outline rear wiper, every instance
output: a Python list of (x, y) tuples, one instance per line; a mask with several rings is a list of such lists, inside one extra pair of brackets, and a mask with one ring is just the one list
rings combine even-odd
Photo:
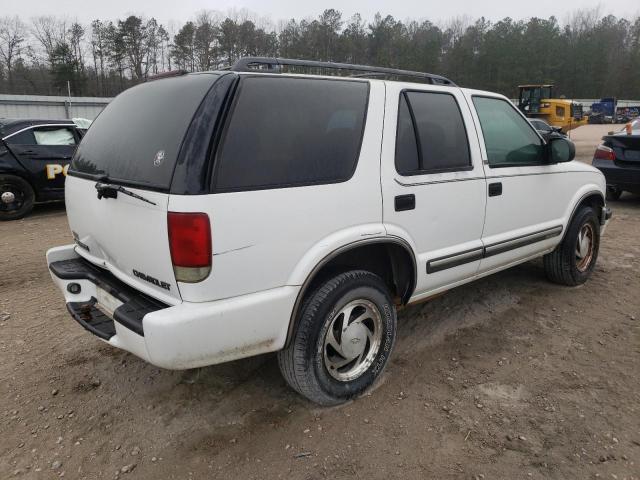
[(94, 185), (97, 191), (97, 199), (108, 198), (117, 198), (118, 192), (137, 199), (148, 203), (153, 205), (157, 205), (156, 203), (145, 198), (131, 191), (120, 185), (107, 184), (98, 182)]

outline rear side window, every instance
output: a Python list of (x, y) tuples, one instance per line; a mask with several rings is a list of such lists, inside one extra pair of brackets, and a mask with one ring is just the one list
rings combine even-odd
[(401, 94), (399, 109), (395, 159), (396, 169), (401, 175), (411, 175), (465, 170), (472, 169), (468, 139), (461, 112), (456, 100), (452, 95), (444, 93), (407, 91)]
[(13, 135), (6, 139), (6, 143), (10, 145), (36, 145), (35, 135), (34, 137), (33, 129), (30, 128), (19, 133)]
[(342, 182), (349, 179), (354, 172), (362, 138), (368, 97), (368, 83), (355, 81), (269, 77), (245, 77), (242, 81), (216, 160), (216, 172), (214, 178), (214, 189), (219, 192), (261, 189)]
[(420, 162), (418, 152), (418, 147), (413, 120), (405, 95), (403, 93), (400, 98), (398, 121), (395, 158), (396, 168), (399, 173), (406, 175), (420, 171)]
[(478, 115), (485, 143), (489, 166), (496, 167), (538, 165), (545, 162), (542, 141), (530, 124), (519, 114), (511, 103), (503, 99), (484, 97), (472, 97)]
[(35, 139), (38, 145), (55, 146), (62, 146), (75, 145), (76, 143), (74, 134), (69, 128), (49, 127), (39, 128), (34, 129)]
[(161, 79), (144, 83), (126, 90), (115, 98), (99, 115), (88, 130), (76, 151), (69, 173), (83, 175), (108, 175), (109, 181), (164, 190), (169, 188), (178, 154), (182, 141), (198, 107), (219, 75), (215, 74), (191, 74), (177, 77)]

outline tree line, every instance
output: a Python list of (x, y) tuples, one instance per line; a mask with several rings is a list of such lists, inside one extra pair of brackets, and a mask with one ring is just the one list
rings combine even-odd
[(156, 19), (133, 16), (116, 20), (95, 20), (88, 25), (53, 16), (39, 16), (26, 20), (19, 17), (0, 17), (0, 93), (59, 95), (90, 96), (111, 96), (158, 73), (179, 69), (190, 71), (213, 70), (232, 64), (242, 56), (276, 56), (374, 65), (437, 73), (448, 77), (461, 86), (497, 91), (514, 98), (517, 92), (516, 85), (524, 83), (554, 83), (558, 94), (576, 98), (615, 96), (619, 98), (640, 98), (640, 17), (629, 19), (600, 15), (599, 9), (574, 11), (562, 24), (555, 17), (518, 20), (507, 18), (497, 21), (459, 17), (439, 24), (426, 20), (401, 20), (378, 14), (369, 22), (357, 14), (345, 19), (339, 10), (328, 9), (314, 19), (280, 21), (276, 26), (268, 20), (254, 18), (246, 12), (225, 15), (214, 11), (203, 11), (179, 27), (162, 25)]

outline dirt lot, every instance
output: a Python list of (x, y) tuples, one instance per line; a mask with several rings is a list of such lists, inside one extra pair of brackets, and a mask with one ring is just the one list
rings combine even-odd
[[(625, 195), (613, 205), (615, 216), (603, 241), (597, 271), (586, 285), (573, 289), (551, 285), (545, 280), (540, 263), (530, 263), (457, 289), (428, 303), (411, 307), (400, 313), (398, 344), (383, 379), (374, 393), (334, 410), (317, 408), (292, 393), (280, 378), (274, 355), (186, 372), (163, 371), (98, 341), (71, 320), (46, 270), (44, 250), (71, 240), (62, 206), (42, 206), (24, 221), (0, 224), (0, 434), (0, 478), (20, 478), (251, 479), (396, 478), (419, 479), (640, 478), (640, 196)], [(606, 128), (595, 126), (576, 131), (581, 158), (588, 158)]]

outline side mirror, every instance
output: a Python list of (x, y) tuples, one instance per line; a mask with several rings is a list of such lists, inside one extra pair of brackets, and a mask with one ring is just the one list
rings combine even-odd
[(548, 140), (547, 147), (547, 156), (549, 163), (560, 163), (572, 161), (575, 157), (576, 150), (575, 145), (572, 141), (566, 138), (558, 137), (552, 137)]

